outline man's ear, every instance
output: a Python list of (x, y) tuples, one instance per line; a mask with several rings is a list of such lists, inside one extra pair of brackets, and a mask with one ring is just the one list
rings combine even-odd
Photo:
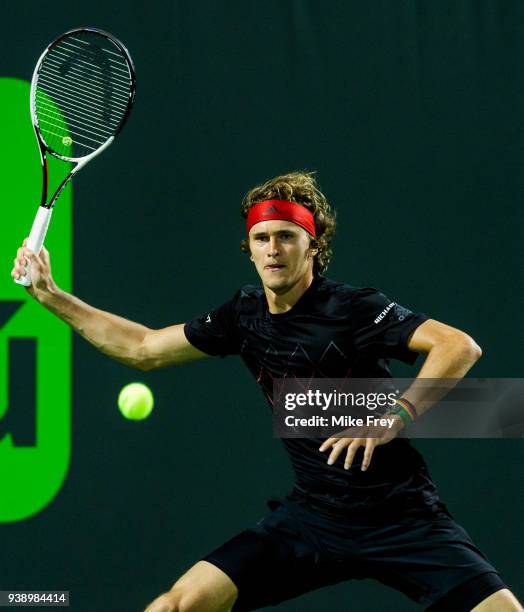
[(309, 257), (307, 258), (316, 256), (318, 254), (319, 250), (317, 246), (317, 241), (313, 239), (311, 239), (310, 243), (310, 247), (307, 252), (308, 256)]
[(252, 254), (250, 254), (250, 257), (249, 257), (252, 262), (254, 262), (254, 259)]

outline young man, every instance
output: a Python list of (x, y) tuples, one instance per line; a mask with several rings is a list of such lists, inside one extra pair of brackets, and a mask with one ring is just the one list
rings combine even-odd
[[(408, 392), (391, 411), (395, 426), (377, 438), (283, 439), (296, 473), (295, 487), (287, 499), (269, 501), (269, 516), (204, 557), (147, 608), (147, 612), (251, 610), (275, 604), (317, 588), (355, 578), (373, 578), (397, 589), (430, 610), (500, 612), (522, 610), (493, 567), (455, 522), (440, 499), (421, 456), (405, 439), (396, 437), (402, 427), (432, 404), (419, 392)], [(480, 357), (480, 348), (463, 332), (403, 308), (372, 288), (360, 289), (327, 280), (323, 275), (330, 260), (335, 221), (329, 204), (310, 173), (292, 173), (271, 180), (249, 191), (241, 207), (248, 235), (241, 248), (249, 254), (262, 281), (262, 288), (244, 286), (228, 303), (186, 324), (153, 330), (92, 307), (59, 289), (52, 279), (48, 252), (30, 253), (25, 246), (18, 250), (12, 275), (24, 274), (26, 258), (32, 262), (30, 294), (103, 352), (128, 365), (148, 370), (216, 355), (240, 354), (272, 404), (272, 379), (289, 376), (300, 378), (390, 378), (387, 359), (396, 358), (412, 364), (420, 352), (427, 356), (417, 377), (431, 379), (460, 379)], [(356, 610), (349, 601), (342, 608)]]

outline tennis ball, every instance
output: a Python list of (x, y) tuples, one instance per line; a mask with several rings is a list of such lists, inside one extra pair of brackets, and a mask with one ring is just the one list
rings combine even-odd
[(62, 138), (62, 141), (65, 146), (71, 146), (72, 143), (72, 139), (69, 137), (67, 136)]
[(122, 388), (118, 397), (118, 406), (124, 417), (133, 420), (139, 420), (144, 419), (149, 416), (153, 408), (154, 402), (153, 394), (149, 388), (142, 383), (135, 382), (127, 385)]

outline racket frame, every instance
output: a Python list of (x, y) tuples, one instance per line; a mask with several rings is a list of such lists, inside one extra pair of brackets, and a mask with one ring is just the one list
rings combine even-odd
[[(35, 254), (39, 254), (46, 235), (54, 205), (62, 191), (79, 170), (110, 146), (125, 124), (132, 108), (136, 90), (136, 74), (134, 64), (126, 47), (113, 35), (101, 29), (89, 27), (83, 27), (72, 29), (64, 33), (50, 43), (39, 57), (32, 76), (30, 92), (30, 115), (38, 146), (43, 175), (41, 201), (30, 234), (26, 247)], [(126, 60), (130, 73), (130, 89), (126, 109), (118, 126), (113, 135), (108, 138), (106, 142), (90, 154), (80, 157), (69, 157), (60, 154), (47, 145), (41, 134), (36, 109), (36, 91), (39, 75), (45, 58), (51, 49), (57, 45), (65, 38), (77, 33), (89, 32), (104, 36), (119, 48)], [(48, 176), (47, 153), (63, 161), (76, 163), (56, 189), (52, 199), (47, 203), (49, 182)], [(31, 286), (29, 261), (26, 267), (26, 275), (14, 280), (16, 283), (27, 287)]]

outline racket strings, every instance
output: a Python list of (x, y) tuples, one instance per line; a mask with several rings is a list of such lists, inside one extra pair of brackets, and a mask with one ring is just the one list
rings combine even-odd
[(40, 132), (45, 143), (54, 152), (68, 158), (84, 157), (101, 147), (109, 138), (118, 132), (127, 114), (132, 99), (133, 77), (127, 57), (114, 42), (97, 32), (76, 32), (61, 39), (48, 50), (41, 63), (34, 91), (34, 105)]
[[(45, 78), (60, 86), (60, 73), (58, 72), (59, 64), (54, 62), (50, 57), (46, 66), (46, 73)], [(74, 73), (69, 75), (69, 85), (72, 90), (83, 92), (82, 87), (84, 84), (82, 80), (75, 76)], [(117, 92), (112, 92), (115, 97), (114, 103), (116, 106), (120, 105), (124, 107), (127, 106), (127, 99), (122, 95)], [(99, 86), (92, 84), (90, 90), (94, 96), (88, 96), (91, 97), (99, 96), (104, 94), (104, 90)]]

